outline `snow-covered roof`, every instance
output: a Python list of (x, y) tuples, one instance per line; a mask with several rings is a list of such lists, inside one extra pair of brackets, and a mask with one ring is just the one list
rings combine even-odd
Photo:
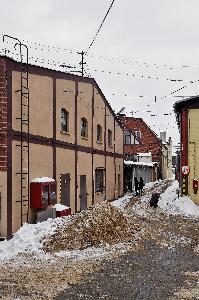
[(151, 152), (147, 152), (149, 153), (137, 153), (138, 156), (147, 157), (152, 156)]
[(156, 162), (140, 162), (128, 161), (124, 161), (124, 164), (127, 165), (141, 166), (145, 166), (152, 167), (156, 164), (158, 163)]
[(199, 103), (199, 95), (190, 97), (186, 98), (181, 97), (183, 98), (182, 99), (175, 102), (174, 107), (175, 112), (179, 112), (180, 111), (185, 107), (189, 107), (196, 106), (198, 107)]
[(41, 183), (46, 182), (52, 182), (56, 181), (52, 178), (48, 177), (38, 177), (40, 178), (36, 178), (31, 181), (32, 182), (40, 183), (43, 182)]

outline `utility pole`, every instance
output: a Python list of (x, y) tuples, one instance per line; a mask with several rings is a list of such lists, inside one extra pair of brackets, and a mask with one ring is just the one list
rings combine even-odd
[(86, 63), (85, 61), (84, 63), (84, 58), (85, 52), (83, 51), (81, 52), (77, 52), (77, 54), (81, 55), (81, 62), (79, 63), (81, 66), (81, 75), (83, 78), (84, 74), (84, 66)]

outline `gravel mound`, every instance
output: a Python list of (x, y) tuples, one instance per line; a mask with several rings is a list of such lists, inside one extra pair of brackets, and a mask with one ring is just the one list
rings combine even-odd
[(58, 228), (53, 235), (48, 238), (45, 242), (43, 246), (44, 251), (49, 252), (55, 252), (63, 250), (81, 250), (89, 247), (117, 243), (131, 241), (133, 237), (133, 233), (135, 233), (140, 230), (138, 225), (133, 222), (124, 215), (120, 210), (109, 203), (103, 202), (87, 210), (81, 212), (70, 217), (72, 218), (68, 224), (62, 228)]

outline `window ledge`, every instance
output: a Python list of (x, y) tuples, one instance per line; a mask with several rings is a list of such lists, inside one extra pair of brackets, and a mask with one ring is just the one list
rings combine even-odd
[(88, 137), (85, 137), (81, 136), (82, 139), (87, 140), (88, 140)]
[(109, 148), (113, 148), (113, 146), (112, 145), (108, 145)]
[(60, 130), (60, 133), (68, 135), (70, 135), (70, 132), (67, 132)]

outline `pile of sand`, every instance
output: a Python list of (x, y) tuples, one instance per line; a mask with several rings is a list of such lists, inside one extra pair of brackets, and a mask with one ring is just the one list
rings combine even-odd
[(62, 250), (81, 250), (89, 247), (131, 241), (134, 233), (139, 231), (139, 226), (126, 217), (119, 209), (113, 206), (109, 203), (103, 202), (85, 211), (83, 211), (72, 216), (70, 222), (66, 226), (62, 228), (58, 228), (52, 236), (51, 236), (44, 242), (43, 249), (48, 252), (56, 252)]

